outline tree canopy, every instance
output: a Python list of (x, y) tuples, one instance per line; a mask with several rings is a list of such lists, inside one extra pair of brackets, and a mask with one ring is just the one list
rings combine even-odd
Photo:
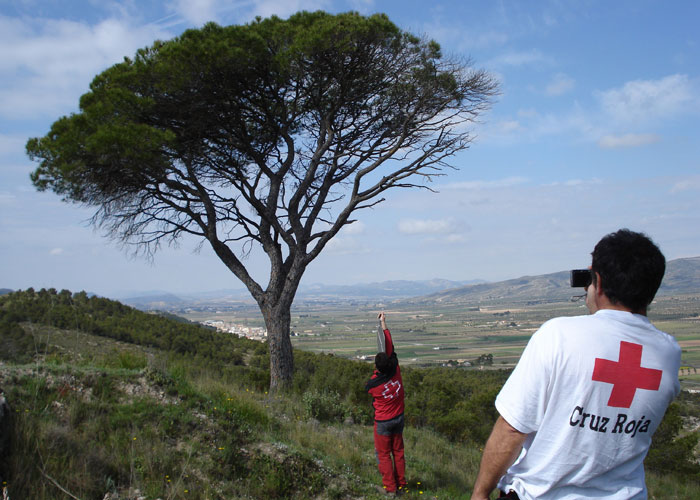
[[(28, 140), (27, 154), (40, 164), (31, 177), (38, 190), (51, 190), (71, 201), (96, 208), (92, 222), (115, 239), (151, 256), (161, 246), (189, 233), (209, 244), (228, 269), (244, 283), (261, 308), (270, 338), (272, 386), (289, 382), (292, 372), (289, 311), (304, 270), (343, 227), (354, 222), (353, 212), (380, 204), (384, 191), (400, 187), (427, 187), (425, 181), (443, 172), (453, 154), (468, 147), (471, 138), (467, 126), (486, 108), (497, 91), (497, 84), (488, 73), (472, 69), (468, 61), (445, 60), (438, 44), (400, 30), (383, 14), (366, 17), (353, 13), (301, 12), (285, 20), (276, 17), (225, 27), (211, 23), (168, 41), (159, 41), (97, 75), (80, 101), (80, 112), (56, 120), (47, 136)], [(256, 283), (243, 263), (244, 256), (255, 244), (264, 250), (271, 264), (268, 284)]]

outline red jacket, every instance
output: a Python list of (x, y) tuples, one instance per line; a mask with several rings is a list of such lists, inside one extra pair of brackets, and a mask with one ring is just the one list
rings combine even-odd
[(375, 410), (375, 421), (381, 421), (390, 420), (404, 413), (404, 389), (400, 369), (389, 329), (384, 329), (386, 353), (390, 358), (395, 360), (395, 372), (384, 374), (375, 369), (373, 375), (366, 385), (367, 392), (373, 396), (373, 406)]

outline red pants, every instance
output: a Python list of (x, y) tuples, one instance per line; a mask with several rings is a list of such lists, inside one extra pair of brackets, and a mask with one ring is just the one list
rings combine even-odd
[(385, 435), (377, 433), (377, 424), (375, 421), (374, 428), (374, 436), (375, 450), (378, 462), (378, 467), (381, 474), (383, 484), (387, 491), (391, 492), (395, 491), (400, 487), (406, 486), (405, 471), (404, 446), (402, 433), (397, 433)]

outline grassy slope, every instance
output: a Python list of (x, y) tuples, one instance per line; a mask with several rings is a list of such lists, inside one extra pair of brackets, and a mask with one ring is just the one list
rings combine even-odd
[[(114, 499), (138, 498), (137, 490), (147, 499), (318, 498), (381, 498), (370, 425), (322, 423), (310, 418), (303, 400), (293, 396), (270, 396), (239, 370), (229, 370), (211, 361), (166, 353), (76, 331), (24, 324), (24, 329), (31, 332), (33, 361), (18, 365), (8, 360), (0, 366), (0, 383), (14, 411), (13, 455), (5, 467), (5, 478), (11, 498), (41, 500), (71, 498), (102, 500), (109, 491)], [(447, 439), (431, 431), (410, 426), (405, 431), (410, 498), (468, 498), (481, 452), (478, 446)], [(673, 475), (647, 475), (651, 498), (700, 498), (700, 489), (695, 481), (684, 481)]]
[[(36, 362), (18, 365), (5, 362), (0, 373), (0, 383), (13, 407), (15, 426), (13, 453), (7, 476), (11, 498), (49, 499), (69, 497), (102, 499), (107, 491), (131, 499), (137, 490), (148, 498), (382, 498), (373, 450), (371, 425), (325, 424), (309, 418), (301, 402), (284, 396), (275, 397), (221, 377), (220, 370), (169, 357), (156, 351), (145, 352), (136, 346), (72, 331), (43, 328)], [(406, 436), (412, 492), (417, 497), (459, 498), (469, 491), (479, 457), (479, 449), (456, 445), (428, 430), (407, 429)]]

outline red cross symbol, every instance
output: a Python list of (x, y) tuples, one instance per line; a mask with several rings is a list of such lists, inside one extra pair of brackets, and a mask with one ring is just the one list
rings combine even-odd
[[(386, 399), (392, 399), (399, 394), (401, 386), (400, 382), (397, 380), (395, 381), (390, 381), (384, 385), (385, 390), (382, 392), (382, 396)], [(393, 395), (392, 393), (393, 390)]]
[(592, 380), (613, 384), (608, 406), (614, 407), (627, 408), (631, 406), (637, 389), (653, 390), (655, 391), (659, 389), (662, 374), (661, 370), (640, 367), (643, 345), (621, 341), (620, 346), (619, 361), (614, 361), (596, 358)]

